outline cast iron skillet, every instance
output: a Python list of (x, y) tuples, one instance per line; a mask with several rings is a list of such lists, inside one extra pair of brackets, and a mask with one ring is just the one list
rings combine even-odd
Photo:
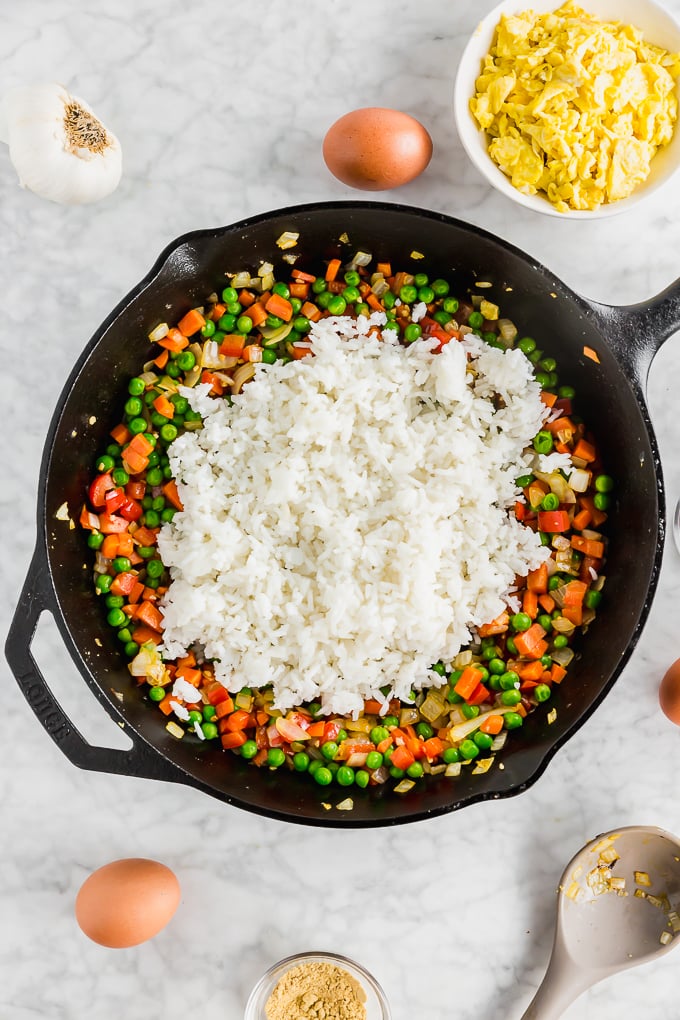
[[(556, 752), (605, 698), (638, 641), (658, 579), (665, 528), (663, 482), (656, 443), (643, 395), (648, 367), (661, 344), (680, 326), (680, 280), (652, 301), (619, 309), (583, 300), (528, 255), (480, 229), (439, 214), (392, 204), (350, 202), (313, 204), (269, 213), (227, 227), (188, 234), (169, 245), (148, 275), (105, 320), (80, 357), (60, 397), (46, 441), (39, 483), (36, 549), (7, 640), (6, 654), (22, 691), (45, 729), (74, 764), (83, 768), (185, 783), (232, 804), (272, 817), (317, 825), (374, 826), (406, 822), (457, 809), (473, 802), (520, 793), (536, 780)], [(440, 777), (419, 785), (406, 797), (396, 796), (388, 786), (353, 792), (354, 810), (338, 811), (334, 806), (348, 795), (346, 789), (319, 787), (306, 777), (284, 776), (254, 767), (188, 736), (179, 742), (165, 731), (165, 719), (132, 686), (113, 634), (93, 593), (83, 533), (54, 518), (64, 499), (77, 516), (94, 459), (107, 443), (108, 430), (119, 417), (128, 379), (148, 356), (147, 334), (160, 320), (175, 320), (215, 289), (225, 272), (256, 267), (262, 259), (281, 264), (282, 252), (275, 243), (284, 230), (299, 231), (298, 265), (313, 269), (333, 255), (347, 260), (358, 248), (412, 271), (422, 270), (455, 281), (455, 293), (465, 294), (477, 279), (494, 283), (487, 295), (557, 362), (561, 380), (577, 388), (577, 407), (600, 441), (606, 470), (617, 479), (616, 502), (609, 521), (613, 539), (607, 570), (607, 595), (565, 682), (549, 705), (557, 708), (556, 722), (547, 724), (545, 706), (531, 715), (520, 732), (515, 731), (503, 754), (504, 769), (473, 776), (467, 769), (457, 781)], [(93, 693), (134, 741), (129, 753), (89, 745), (60, 708), (29, 650), (41, 612), (52, 612), (73, 660)], [(598, 352), (599, 364), (583, 356), (584, 344)]]

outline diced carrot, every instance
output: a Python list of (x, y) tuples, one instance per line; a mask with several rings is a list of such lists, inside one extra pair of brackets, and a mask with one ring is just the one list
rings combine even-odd
[(313, 355), (313, 351), (309, 348), (305, 347), (299, 347), (294, 345), (290, 348), (293, 360), (301, 360), (306, 357)]
[(263, 349), (261, 345), (252, 343), (246, 346), (241, 356), (244, 362), (260, 363), (262, 360), (262, 353)]
[(115, 596), (128, 596), (137, 581), (137, 575), (132, 572), (125, 571), (116, 575), (112, 582), (110, 589), (110, 593)]
[(300, 282), (307, 283), (314, 283), (317, 277), (313, 275), (301, 270), (297, 269), (293, 269), (291, 273), (291, 277), (296, 280)]
[(148, 456), (153, 450), (153, 445), (146, 437), (143, 433), (138, 433), (131, 439), (127, 449), (131, 449), (143, 456)]
[(291, 283), (289, 288), (292, 297), (304, 300), (309, 296), (309, 291), (310, 289), (309, 284), (303, 283)]
[(101, 545), (101, 552), (104, 557), (108, 559), (113, 559), (118, 555), (119, 535), (117, 534), (108, 534)]
[(127, 427), (121, 423), (111, 430), (110, 434), (116, 443), (123, 445), (130, 439), (130, 433)]
[(509, 624), (509, 616), (507, 612), (503, 612), (497, 619), (487, 624), (482, 625), (479, 629), (479, 637), (485, 637), (503, 633), (507, 631)]
[(132, 535), (128, 532), (118, 534), (118, 550), (116, 555), (128, 557), (132, 554), (134, 546)]
[(441, 739), (435, 736), (434, 736), (423, 742), (424, 752), (428, 759), (433, 759), (439, 756), (444, 751), (444, 745)]
[(551, 614), (555, 608), (556, 603), (552, 596), (546, 593), (539, 596), (539, 604), (544, 611), (548, 614)]
[(587, 584), (579, 580), (570, 580), (565, 587), (563, 604), (566, 606), (578, 606), (582, 605), (588, 586)]
[(228, 717), (234, 712), (234, 705), (233, 700), (230, 695), (225, 700), (220, 702), (215, 706), (216, 710), (216, 717), (220, 719)]
[(178, 492), (176, 483), (174, 479), (171, 479), (163, 485), (161, 490), (165, 498), (171, 505), (171, 506), (180, 511), (184, 509)]
[(137, 616), (140, 622), (157, 631), (162, 631), (163, 619), (161, 612), (150, 602), (146, 600), (140, 604)]
[(263, 726), (269, 723), (270, 717), (266, 711), (257, 711), (256, 716), (257, 726)]
[(470, 696), (466, 700), (469, 705), (479, 705), (486, 701), (490, 696), (490, 691), (481, 683), (479, 683)]
[(213, 307), (209, 314), (209, 318), (214, 321), (219, 320), (226, 312), (226, 305), (223, 303), (216, 303)]
[(248, 313), (249, 318), (250, 317), (254, 327), (259, 327), (262, 323), (266, 321), (267, 313), (264, 307), (261, 303), (257, 303), (250, 306)]
[(170, 702), (180, 703), (178, 699), (173, 697), (171, 693), (169, 693), (157, 704), (163, 714), (167, 716), (171, 715), (173, 712), (173, 708)]
[(575, 550), (595, 559), (602, 559), (604, 555), (604, 543), (597, 540), (585, 539), (581, 536), (574, 535), (571, 539), (571, 545)]
[(322, 737), (324, 732), (325, 723), (323, 721), (319, 721), (313, 723), (308, 727), (307, 732), (309, 736), (313, 738)]
[(159, 396), (155, 398), (152, 405), (157, 412), (159, 414), (166, 418), (170, 419), (174, 418), (175, 408), (171, 401), (163, 394), (159, 394)]
[(454, 688), (455, 693), (467, 700), (481, 681), (484, 674), (478, 669), (467, 665), (464, 669)]
[(154, 365), (161, 369), (165, 368), (169, 359), (169, 354), (168, 350), (163, 350), (153, 361)]
[(391, 264), (388, 262), (379, 262), (376, 266), (376, 271), (381, 274), (386, 278), (390, 277), (392, 274)]
[(377, 747), (377, 751), (383, 754), (387, 749), (393, 745), (394, 739), (390, 733), (388, 736), (378, 743)]
[(132, 638), (136, 643), (141, 645), (150, 642), (154, 644), (159, 644), (163, 638), (160, 633), (144, 625), (142, 625), (132, 630)]
[(246, 289), (244, 289), (239, 292), (238, 299), (239, 302), (243, 307), (248, 308), (255, 303), (256, 297), (254, 293)]
[(569, 417), (563, 416), (553, 420), (544, 426), (545, 429), (555, 435), (559, 433), (566, 433), (564, 439), (566, 439), (575, 432), (575, 426), (572, 420)]
[[(144, 562), (142, 557), (138, 553), (134, 548), (132, 552), (127, 555), (130, 560), (131, 565), (139, 565)], [(160, 587), (158, 590), (160, 593)]]
[[(547, 643), (543, 639), (546, 632), (537, 622), (525, 631), (515, 634), (514, 641), (519, 654), (531, 659), (540, 658), (544, 653)], [(537, 650), (543, 645), (545, 648), (536, 655)]]
[(224, 390), (224, 384), (220, 378), (208, 370), (204, 370), (201, 375), (201, 382), (211, 385), (211, 392), (213, 392), (219, 396), (223, 394)]
[(228, 691), (217, 680), (204, 686), (204, 693), (209, 703), (215, 707), (221, 703), (226, 701), (231, 702), (231, 706), (230, 711), (233, 710), (233, 703)]
[(382, 707), (382, 703), (374, 699), (366, 699), (364, 703), (364, 713), (369, 714), (379, 715)]
[(177, 670), (177, 676), (196, 687), (198, 687), (201, 681), (202, 675), (200, 669), (194, 668), (187, 667)]
[(592, 348), (588, 346), (583, 346), (583, 355), (598, 364), (600, 363), (600, 359), (596, 351)]
[(535, 619), (538, 613), (538, 595), (533, 591), (527, 589), (524, 593), (522, 603), (523, 612), (529, 616), (532, 620)]
[(529, 691), (534, 689), (538, 686), (539, 680), (523, 680), (520, 685), (520, 691)]
[(307, 318), (311, 322), (318, 322), (322, 316), (321, 310), (311, 302), (307, 301), (301, 306), (301, 315)]
[(566, 669), (558, 664), (554, 662), (550, 670), (551, 682), (559, 684), (566, 675)]
[(194, 653), (190, 651), (186, 656), (181, 657), (177, 659), (177, 666), (178, 670), (185, 668), (193, 668), (196, 664), (196, 658)]
[(569, 530), (570, 524), (568, 513), (562, 510), (554, 511), (539, 511), (538, 516), (538, 526), (539, 530), (549, 533), (562, 533)]
[(171, 329), (165, 338), (158, 342), (161, 347), (171, 352), (176, 353), (182, 351), (189, 345), (189, 341), (187, 337), (177, 329)]
[(593, 498), (588, 496), (581, 496), (579, 499), (579, 505), (588, 510), (591, 516), (593, 526), (596, 528), (600, 526), (607, 518), (607, 514), (603, 511), (597, 509), (594, 504)]
[(132, 475), (139, 474), (147, 468), (148, 464), (148, 457), (138, 453), (129, 446), (122, 452), (122, 458), (124, 466), (127, 472)]
[(136, 543), (145, 547), (151, 546), (156, 543), (156, 532), (143, 526), (137, 529), (134, 533), (134, 539)]
[(541, 678), (543, 671), (543, 666), (539, 659), (527, 664), (522, 664), (516, 667), (518, 674), (522, 680), (538, 680)]
[(540, 395), (541, 400), (547, 407), (552, 408), (555, 404), (557, 400), (557, 395), (548, 391), (542, 391)]
[(514, 511), (516, 519), (520, 522), (524, 520), (527, 515), (527, 509), (526, 504), (516, 500), (514, 507)]
[(90, 511), (84, 503), (83, 505), (79, 520), (82, 527), (88, 530), (99, 530), (99, 519), (98, 515)]
[(265, 307), (267, 312), (272, 315), (277, 316), (285, 322), (289, 322), (293, 314), (292, 306), (289, 301), (278, 294), (272, 294), (266, 303)]
[(328, 282), (334, 281), (341, 267), (341, 260), (336, 258), (329, 261), (324, 279)]
[(245, 346), (246, 337), (242, 334), (228, 334), (224, 336), (219, 349), (220, 354), (226, 357), (241, 357), (243, 351)]
[(538, 594), (546, 593), (548, 588), (548, 573), (547, 564), (543, 563), (537, 569), (530, 571), (527, 577), (527, 589)]
[(414, 763), (415, 757), (411, 751), (405, 746), (397, 746), (392, 754), (390, 761), (390, 765), (400, 769), (406, 770), (408, 768)]
[(115, 514), (100, 513), (99, 518), (99, 529), (104, 535), (113, 534), (118, 534), (127, 531), (130, 522)]
[(503, 719), (502, 715), (494, 715), (487, 716), (480, 725), (480, 731), (490, 735), (497, 735), (502, 730), (503, 724)]
[(583, 621), (583, 609), (582, 605), (575, 605), (571, 606), (564, 606), (562, 609), (562, 615), (568, 620), (576, 626), (581, 626)]
[(232, 749), (242, 746), (247, 740), (246, 734), (242, 731), (230, 731), (230, 732), (222, 734), (221, 741), (222, 746), (225, 750)]
[(144, 590), (144, 586), (141, 582), (137, 581), (130, 592), (128, 596), (128, 602), (132, 605), (136, 605), (140, 600)]
[(596, 451), (594, 446), (583, 439), (580, 439), (572, 451), (572, 456), (590, 463), (596, 460)]
[(380, 301), (375, 294), (371, 292), (366, 297), (366, 302), (369, 306), (371, 308), (377, 311), (384, 311), (384, 305)]
[(204, 326), (206, 321), (202, 313), (197, 309), (192, 309), (184, 315), (178, 323), (178, 330), (187, 337), (193, 336), (197, 332)]
[(572, 521), (572, 527), (576, 530), (580, 531), (588, 527), (591, 522), (591, 518), (590, 513), (587, 508), (584, 508), (575, 515)]

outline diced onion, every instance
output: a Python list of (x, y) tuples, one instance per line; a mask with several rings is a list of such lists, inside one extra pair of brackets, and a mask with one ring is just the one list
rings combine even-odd
[(282, 249), (287, 249), (295, 247), (298, 241), (300, 235), (299, 232), (284, 231), (276, 242), (277, 246)]
[(499, 306), (484, 299), (481, 300), (480, 307), (480, 311), (486, 320), (491, 321), (499, 320)]
[(268, 262), (263, 262), (260, 266), (257, 272), (258, 277), (263, 278), (274, 273), (274, 266)]
[(164, 322), (158, 325), (149, 333), (148, 337), (151, 342), (157, 342), (163, 339), (168, 335), (170, 326)]
[(371, 285), (371, 290), (375, 295), (376, 297), (381, 298), (389, 289), (389, 283), (381, 276)]
[(394, 792), (400, 794), (404, 794), (408, 792), (415, 786), (415, 782), (412, 780), (402, 779), (397, 785), (394, 789)]
[(251, 282), (251, 278), (250, 273), (246, 271), (238, 272), (232, 279), (231, 282), (232, 287), (237, 288), (241, 288), (249, 286)]
[(184, 729), (175, 723), (171, 721), (167, 723), (165, 728), (170, 734), (178, 739), (182, 739), (185, 734)]
[(569, 665), (574, 657), (574, 651), (568, 647), (557, 649), (551, 652), (551, 654), (554, 662), (565, 668)]
[(346, 811), (353, 810), (354, 803), (352, 798), (347, 798), (342, 801), (336, 806), (337, 810)]
[(508, 345), (512, 345), (518, 334), (518, 331), (514, 323), (510, 320), (506, 318), (499, 318), (497, 323), (498, 327), (498, 334), (501, 340)]
[(351, 260), (347, 267), (351, 271), (355, 270), (358, 267), (363, 267), (369, 265), (372, 259), (372, 255), (362, 251), (357, 251)]
[(255, 364), (248, 362), (239, 366), (234, 373), (233, 377), (233, 381), (231, 385), (232, 393), (237, 394), (241, 392), (243, 385), (255, 375)]

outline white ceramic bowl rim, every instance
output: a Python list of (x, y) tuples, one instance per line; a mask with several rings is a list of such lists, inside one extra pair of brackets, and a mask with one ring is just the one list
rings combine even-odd
[[(530, 9), (540, 13), (556, 10), (561, 0), (503, 0), (481, 20), (463, 51), (456, 76), (454, 95), (454, 115), (461, 142), (472, 162), (487, 180), (500, 192), (528, 209), (566, 219), (589, 219), (620, 214), (637, 204), (667, 182), (680, 166), (680, 126), (676, 126), (671, 142), (657, 153), (652, 162), (650, 176), (628, 198), (600, 206), (597, 210), (570, 210), (561, 214), (543, 195), (526, 195), (516, 189), (488, 155), (486, 133), (480, 130), (469, 109), (469, 102), (475, 91), (475, 82), (480, 72), (483, 58), (489, 51), (496, 27), (502, 14), (517, 13)], [(582, 0), (580, 5), (599, 18), (633, 24), (641, 29), (646, 40), (672, 51), (680, 51), (680, 24), (654, 0)]]

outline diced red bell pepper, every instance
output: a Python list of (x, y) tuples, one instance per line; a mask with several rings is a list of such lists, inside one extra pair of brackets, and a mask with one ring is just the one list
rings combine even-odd
[(548, 533), (561, 533), (569, 530), (570, 524), (568, 513), (565, 511), (558, 510), (556, 511), (540, 511), (538, 514), (538, 530)]
[(97, 475), (90, 485), (89, 490), (89, 498), (92, 505), (97, 509), (105, 507), (105, 501), (106, 493), (116, 487), (109, 472)]
[(142, 515), (143, 509), (140, 503), (127, 497), (124, 502), (119, 508), (121, 516), (130, 521), (137, 521)]
[(115, 534), (127, 531), (129, 522), (116, 514), (101, 513), (99, 516), (100, 526), (100, 531), (104, 534)]

